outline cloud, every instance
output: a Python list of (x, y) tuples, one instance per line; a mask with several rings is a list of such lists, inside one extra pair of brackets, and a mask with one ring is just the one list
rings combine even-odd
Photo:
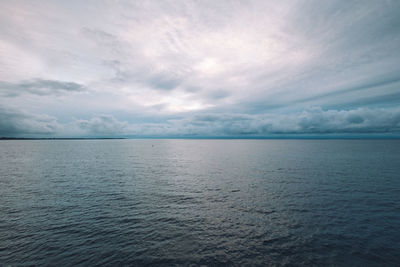
[[(400, 77), (396, 71), (400, 68), (400, 12), (400, 1), (327, 1), (308, 0), (271, 2), (258, 0), (236, 1), (152, 1), (144, 3), (123, 1), (102, 1), (12, 2), (8, 1), (0, 2), (0, 66), (0, 104), (35, 114), (49, 114), (66, 124), (81, 121), (83, 125), (70, 127), (78, 134), (87, 135), (97, 133), (151, 135), (232, 135), (368, 133), (397, 132), (395, 111), (400, 97)], [(108, 119), (99, 116), (91, 119), (92, 114), (108, 114)], [(64, 134), (70, 134), (67, 127), (63, 127)]]
[(109, 135), (120, 134), (118, 135), (124, 134), (126, 129), (128, 125), (126, 122), (122, 122), (118, 120), (111, 115), (101, 115), (88, 120), (76, 120), (77, 127), (82, 130), (88, 134), (95, 135)]
[(149, 79), (145, 82), (150, 85), (151, 85), (151, 87), (157, 90), (172, 90), (178, 86), (181, 82), (179, 78), (164, 74), (156, 74), (156, 75), (149, 77)]
[(319, 107), (314, 107), (299, 112), (287, 114), (223, 114), (219, 113), (211, 114), (199, 114), (191, 116), (150, 123), (146, 122), (134, 123), (118, 120), (112, 115), (100, 115), (87, 120), (79, 119), (72, 122), (61, 124), (53, 117), (42, 114), (31, 114), (21, 111), (3, 108), (0, 109), (0, 136), (21, 136), (25, 134), (40, 136), (44, 135), (51, 136), (60, 136), (64, 137), (75, 136), (147, 136), (166, 137), (170, 136), (179, 137), (267, 137), (283, 135), (288, 136), (311, 135), (323, 136), (328, 135), (341, 135), (346, 134), (353, 135), (376, 134), (392, 136), (400, 136), (400, 108), (383, 109), (379, 108), (374, 109), (364, 108), (359, 108), (351, 110), (324, 110)]
[(4, 137), (14, 136), (37, 135), (52, 135), (56, 133), (61, 127), (60, 125), (54, 117), (43, 114), (33, 114), (29, 112), (9, 108), (1, 107), (0, 105), (0, 136), (6, 136)]
[(87, 91), (86, 87), (80, 84), (73, 82), (67, 82), (52, 80), (33, 79), (35, 80), (24, 81), (17, 83), (12, 83), (0, 81), (0, 95), (7, 97), (12, 97), (26, 94), (27, 93), (35, 95), (43, 96), (52, 95), (59, 95), (67, 93), (76, 92), (80, 92)]
[(167, 135), (222, 136), (251, 136), (260, 137), (280, 134), (291, 135), (314, 134), (314, 135), (337, 134), (386, 134), (391, 133), (400, 134), (400, 108), (386, 109), (376, 109), (360, 108), (352, 110), (324, 110), (319, 107), (313, 107), (300, 112), (289, 114), (264, 114), (260, 115), (240, 114), (208, 114), (196, 115), (189, 118), (171, 120), (166, 124), (161, 124), (162, 132), (151, 132), (158, 127), (155, 125), (145, 125), (141, 127), (147, 130), (146, 134), (152, 135), (163, 134), (164, 131)]

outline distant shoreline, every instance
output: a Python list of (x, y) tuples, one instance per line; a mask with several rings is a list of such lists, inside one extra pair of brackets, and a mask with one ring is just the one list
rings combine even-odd
[(44, 138), (22, 137), (0, 137), (0, 141), (5, 140), (68, 140), (169, 140), (167, 139), (174, 140), (400, 140), (400, 137), (384, 137), (380, 136), (372, 137), (330, 137), (324, 136), (320, 137), (288, 137), (283, 137), (114, 137), (80, 137), (74, 138), (62, 137)]
[(34, 138), (16, 137), (0, 137), (0, 140), (100, 140), (117, 139), (127, 139), (125, 138), (100, 138), (102, 137), (96, 138)]

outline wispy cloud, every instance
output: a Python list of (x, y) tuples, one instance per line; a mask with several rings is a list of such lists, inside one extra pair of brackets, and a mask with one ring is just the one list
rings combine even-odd
[(77, 92), (82, 92), (87, 90), (87, 88), (80, 84), (72, 82), (66, 82), (51, 80), (34, 79), (29, 81), (22, 81), (18, 83), (14, 83), (4, 82), (0, 81), (0, 92), (2, 96), (9, 97), (18, 96), (27, 93), (41, 96), (50, 95), (59, 95), (64, 93)]

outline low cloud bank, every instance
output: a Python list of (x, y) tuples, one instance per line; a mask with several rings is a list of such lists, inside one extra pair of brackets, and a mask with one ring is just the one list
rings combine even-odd
[(60, 129), (61, 125), (58, 124), (56, 118), (54, 117), (43, 114), (34, 114), (10, 108), (0, 107), (0, 136), (15, 137), (13, 136), (21, 137), (29, 135), (51, 135), (57, 133)]
[(140, 136), (144, 137), (149, 136), (170, 137), (174, 136), (191, 137), (201, 136), (242, 137), (260, 137), (274, 135), (297, 135), (306, 134), (323, 136), (327, 135), (356, 134), (377, 134), (400, 135), (400, 108), (378, 109), (361, 108), (350, 110), (324, 110), (319, 107), (310, 108), (297, 113), (287, 114), (262, 114), (258, 115), (238, 114), (199, 114), (179, 119), (173, 119), (158, 123), (130, 123), (126, 121), (122, 121), (111, 115), (99, 115), (87, 120), (75, 120), (61, 125), (54, 117), (41, 114), (33, 114), (13, 109), (0, 108), (0, 136), (22, 136), (28, 134), (66, 136)]
[(281, 115), (215, 115), (195, 116), (186, 124), (195, 127), (205, 128), (204, 126), (217, 131), (222, 134), (243, 135), (252, 134), (256, 135), (271, 134), (314, 134), (357, 133), (375, 133), (400, 132), (400, 109), (387, 110), (385, 109), (371, 109), (361, 108), (353, 110), (329, 110), (325, 111), (318, 107), (315, 107), (298, 113)]
[(94, 135), (107, 135), (122, 134), (126, 133), (126, 129), (129, 123), (125, 122), (122, 122), (110, 115), (101, 115), (88, 120), (78, 120), (75, 122), (80, 130), (87, 134)]
[(195, 115), (188, 118), (168, 121), (168, 123), (158, 124), (146, 124), (140, 125), (138, 134), (149, 135), (187, 135), (220, 136), (263, 136), (285, 134), (289, 135), (308, 134), (318, 135), (331, 134), (385, 134), (389, 133), (393, 134), (400, 133), (400, 109), (374, 109), (362, 108), (351, 110), (324, 110), (319, 107), (315, 107), (297, 113), (287, 114), (266, 114), (258, 115), (236, 114), (207, 114)]

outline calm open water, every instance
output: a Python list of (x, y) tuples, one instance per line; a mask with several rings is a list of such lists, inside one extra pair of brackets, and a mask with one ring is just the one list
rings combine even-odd
[(291, 265), (300, 266), (400, 266), (400, 140), (68, 140), (28, 141), (0, 141), (0, 265), (74, 266), (79, 265), (133, 265), (172, 266), (176, 265), (247, 266)]

